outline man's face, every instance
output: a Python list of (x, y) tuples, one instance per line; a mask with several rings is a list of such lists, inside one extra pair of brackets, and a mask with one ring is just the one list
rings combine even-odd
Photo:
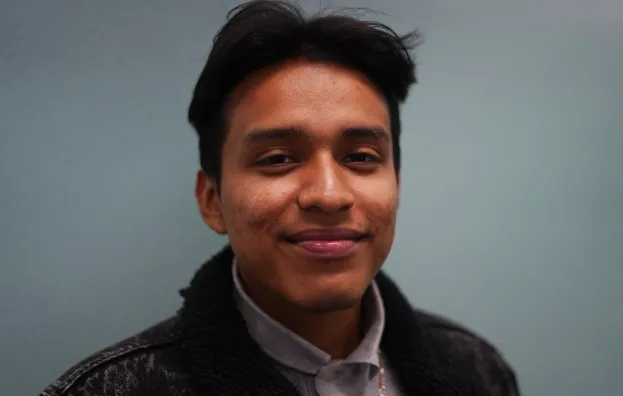
[(196, 193), (203, 217), (212, 229), (229, 237), (243, 281), (252, 294), (272, 295), (268, 299), (285, 301), (311, 312), (322, 312), (346, 309), (357, 304), (389, 253), (393, 241), (398, 203), (398, 178), (393, 165), (389, 112), (383, 97), (363, 75), (338, 65), (298, 61), (284, 64), (251, 76), (235, 90), (227, 118), (229, 127), (223, 150), (220, 196), (211, 180), (201, 171), (198, 176)]

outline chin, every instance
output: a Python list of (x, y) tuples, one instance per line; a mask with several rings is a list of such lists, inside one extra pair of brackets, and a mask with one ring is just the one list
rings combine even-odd
[(354, 259), (333, 263), (314, 263), (312, 269), (289, 277), (291, 281), (282, 289), (293, 304), (308, 312), (317, 313), (324, 313), (348, 310), (359, 304), (373, 277), (367, 266), (357, 266)]

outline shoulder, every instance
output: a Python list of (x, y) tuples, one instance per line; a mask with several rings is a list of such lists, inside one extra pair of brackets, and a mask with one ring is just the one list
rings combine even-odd
[[(176, 325), (178, 317), (174, 316), (151, 327), (129, 338), (104, 349), (94, 354), (75, 365), (67, 371), (53, 383), (43, 390), (40, 396), (81, 396), (104, 395), (119, 395), (128, 396), (159, 395), (157, 389), (172, 389), (184, 387), (186, 382), (185, 375), (181, 369), (178, 353), (180, 338)], [(181, 395), (185, 392), (181, 389), (167, 394)], [(143, 381), (147, 377), (151, 381)], [(151, 389), (141, 389), (145, 387), (151, 387)]]
[(443, 364), (449, 365), (458, 371), (479, 377), (487, 388), (492, 390), (492, 394), (496, 395), (513, 396), (519, 395), (519, 390), (515, 372), (498, 349), (487, 340), (466, 327), (446, 317), (417, 309), (415, 313), (419, 323), (433, 341), (435, 350)]

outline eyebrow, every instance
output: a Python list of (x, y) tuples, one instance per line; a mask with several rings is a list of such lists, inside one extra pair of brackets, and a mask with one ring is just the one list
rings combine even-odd
[(264, 142), (278, 140), (289, 140), (310, 139), (310, 135), (303, 130), (298, 128), (286, 127), (288, 128), (275, 128), (257, 129), (253, 130), (244, 137), (244, 146), (253, 146)]
[(350, 128), (346, 128), (343, 133), (344, 137), (361, 138), (376, 140), (382, 140), (391, 141), (390, 135), (383, 128), (377, 127), (354, 127)]
[[(283, 128), (273, 128), (255, 129), (246, 135), (243, 142), (245, 146), (250, 146), (257, 145), (264, 142), (278, 140), (311, 140), (312, 138), (308, 132), (300, 128), (289, 127)], [(383, 128), (377, 127), (349, 127), (342, 130), (342, 137), (377, 140), (391, 141), (390, 135)]]

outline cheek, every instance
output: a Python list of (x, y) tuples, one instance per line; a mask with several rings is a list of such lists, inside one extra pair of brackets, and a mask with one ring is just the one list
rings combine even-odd
[(392, 234), (395, 227), (396, 216), (398, 205), (398, 189), (396, 183), (388, 182), (381, 185), (375, 184), (364, 190), (360, 189), (357, 194), (361, 198), (361, 206), (372, 227), (377, 230), (377, 233), (382, 234), (388, 233)]
[[(263, 183), (249, 183), (252, 187), (245, 185), (237, 185), (223, 202), (223, 216), (228, 229), (239, 235), (243, 235), (251, 233), (259, 235), (268, 235), (272, 234), (282, 221), (283, 214), (288, 207), (289, 195), (285, 189)], [(258, 184), (262, 186), (262, 189), (257, 188)]]
[(360, 190), (360, 210), (365, 217), (367, 223), (371, 228), (374, 236), (373, 241), (370, 247), (370, 259), (376, 270), (381, 267), (387, 258), (394, 240), (396, 225), (396, 217), (398, 205), (398, 189), (396, 184), (387, 182), (375, 184), (375, 188), (364, 192)]

